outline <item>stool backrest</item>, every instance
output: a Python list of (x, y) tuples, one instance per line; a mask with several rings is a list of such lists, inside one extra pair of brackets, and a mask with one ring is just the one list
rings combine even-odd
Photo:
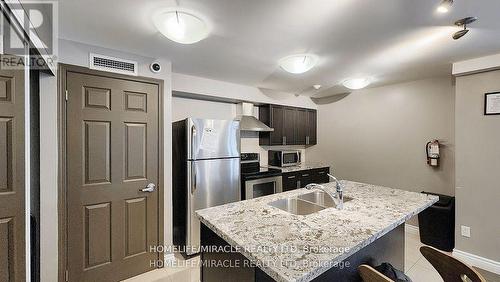
[(432, 247), (427, 246), (423, 246), (419, 249), (422, 254), (431, 264), (438, 272), (445, 282), (461, 282), (466, 281), (465, 276), (473, 282), (487, 282), (482, 275), (474, 269), (468, 265), (453, 257), (443, 252)]
[(363, 264), (358, 267), (359, 272), (361, 277), (364, 282), (393, 282), (392, 280), (387, 277), (370, 266), (369, 265)]

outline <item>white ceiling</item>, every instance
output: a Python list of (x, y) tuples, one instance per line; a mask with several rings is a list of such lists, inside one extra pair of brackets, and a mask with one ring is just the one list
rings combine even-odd
[[(63, 38), (153, 57), (166, 57), (172, 61), (174, 72), (182, 73), (276, 90), (311, 95), (310, 88), (312, 84), (322, 84), (325, 90), (349, 77), (358, 76), (372, 76), (377, 85), (450, 74), (451, 62), (500, 52), (500, 0), (456, 0), (450, 13), (442, 15), (434, 11), (440, 0), (197, 0), (147, 0), (61, 0), (59, 7), (59, 34)], [(177, 6), (198, 11), (208, 19), (213, 30), (207, 39), (192, 45), (181, 45), (168, 40), (156, 30), (151, 17), (163, 8)], [(279, 58), (292, 54), (306, 52), (316, 53), (320, 58), (318, 66), (304, 74), (297, 75), (285, 73), (277, 64)], [(466, 16), (478, 16), (479, 21), (470, 26), (471, 31), (459, 41), (453, 41), (450, 35), (459, 29), (453, 25), (453, 21)], [(343, 90), (340, 86), (316, 94), (322, 96)]]

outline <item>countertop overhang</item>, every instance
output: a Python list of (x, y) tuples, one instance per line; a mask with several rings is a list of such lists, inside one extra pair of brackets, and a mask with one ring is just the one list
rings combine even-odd
[[(439, 200), (438, 197), (430, 195), (356, 182), (342, 181), (345, 187), (343, 195), (354, 199), (345, 203), (343, 210), (328, 208), (309, 215), (294, 215), (267, 204), (280, 199), (295, 197), (312, 191), (300, 189), (249, 200), (242, 201), (197, 211), (200, 221), (231, 245), (236, 248), (248, 259), (277, 281), (309, 281), (331, 268), (340, 265), (342, 261), (384, 235)], [(334, 191), (333, 182), (324, 186)]]

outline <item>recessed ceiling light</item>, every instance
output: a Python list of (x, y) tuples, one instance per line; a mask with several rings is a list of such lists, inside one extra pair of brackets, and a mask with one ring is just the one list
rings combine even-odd
[(318, 90), (323, 86), (319, 84), (315, 84), (314, 86), (313, 84), (313, 88), (316, 90)]
[(351, 78), (353, 79), (348, 79), (343, 82), (343, 85), (348, 88), (354, 90), (361, 89), (366, 87), (371, 83), (371, 79), (367, 78)]
[(441, 13), (445, 13), (449, 12), (450, 9), (453, 4), (453, 0), (443, 0), (437, 8), (437, 12)]
[(295, 55), (288, 56), (279, 60), (279, 64), (281, 68), (290, 73), (298, 74), (306, 72), (313, 68), (316, 64), (318, 60), (317, 56), (313, 54), (297, 54)]
[(167, 38), (175, 42), (183, 44), (192, 44), (200, 41), (207, 37), (209, 33), (209, 29), (207, 23), (200, 17), (189, 11), (178, 9), (173, 9), (159, 14), (154, 20), (156, 28)]

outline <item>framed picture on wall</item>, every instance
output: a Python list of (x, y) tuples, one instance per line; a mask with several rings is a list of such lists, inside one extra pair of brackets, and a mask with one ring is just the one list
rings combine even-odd
[(490, 93), (486, 93), (485, 96), (484, 115), (500, 115), (500, 92), (494, 92)]

